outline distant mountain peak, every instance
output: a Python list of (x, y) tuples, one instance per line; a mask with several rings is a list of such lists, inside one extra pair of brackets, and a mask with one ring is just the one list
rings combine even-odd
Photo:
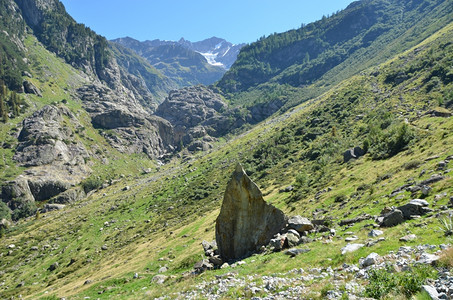
[(205, 57), (209, 64), (216, 66), (221, 66), (228, 70), (232, 65), (235, 61), (240, 50), (245, 44), (240, 44), (236, 45), (223, 39), (215, 36), (201, 41), (195, 42), (191, 42), (182, 38), (180, 39), (179, 43), (185, 47), (197, 52), (201, 54)]
[(213, 37), (197, 42), (192, 42), (182, 37), (177, 41), (167, 41), (158, 39), (141, 42), (135, 39), (128, 37), (119, 38), (112, 41), (118, 43), (130, 48), (137, 48), (140, 43), (146, 44), (149, 47), (156, 47), (164, 45), (178, 45), (202, 55), (210, 65), (223, 68), (227, 71), (236, 60), (240, 50), (246, 44), (234, 44), (224, 39), (213, 36)]

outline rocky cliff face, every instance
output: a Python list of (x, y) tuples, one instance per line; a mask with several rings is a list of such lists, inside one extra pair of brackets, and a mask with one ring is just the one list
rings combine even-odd
[(174, 128), (175, 140), (180, 141), (192, 151), (201, 150), (208, 150), (211, 146), (211, 142), (215, 141), (214, 137), (218, 137), (226, 130), (230, 127), (230, 121), (226, 115), (227, 106), (220, 96), (204, 86), (194, 86), (196, 87), (185, 88), (180, 90), (172, 91), (164, 102), (160, 105), (156, 111), (156, 115), (168, 120)]
[(123, 153), (146, 153), (152, 158), (158, 157), (168, 152), (173, 152), (175, 141), (171, 124), (167, 121), (159, 117), (150, 115), (138, 102), (133, 103), (133, 98), (125, 96), (119, 95), (109, 88), (102, 85), (93, 84), (81, 87), (77, 91), (80, 98), (83, 102), (85, 108), (92, 118), (92, 123), (95, 128), (110, 130), (109, 134), (104, 131), (103, 135), (109, 142), (113, 146)]
[[(47, 200), (73, 188), (84, 178), (90, 174), (91, 170), (86, 161), (91, 154), (77, 138), (73, 130), (83, 127), (74, 115), (64, 106), (45, 106), (24, 120), (18, 138), (19, 143), (13, 159), (21, 166), (28, 167), (24, 174), (3, 185), (1, 196), (2, 200), (13, 210), (20, 210), (26, 207), (34, 206), (34, 202)], [(33, 211), (23, 212), (25, 216)]]

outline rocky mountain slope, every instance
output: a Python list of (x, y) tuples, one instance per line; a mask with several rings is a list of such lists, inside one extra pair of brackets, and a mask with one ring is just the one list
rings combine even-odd
[[(173, 93), (154, 115), (165, 92), (175, 87), (174, 83), (133, 52), (119, 45), (111, 44), (84, 26), (76, 23), (65, 11), (60, 1), (5, 1), (1, 4), (11, 13), (1, 18), (9, 31), (3, 32), (6, 43), (2, 57), (6, 60), (2, 74), (1, 111), (4, 142), (2, 150), (7, 157), (3, 161), (3, 185), (2, 199), (8, 206), (14, 219), (32, 214), (36, 211), (35, 201), (47, 201), (79, 184), (92, 173), (92, 167), (101, 156), (102, 151), (94, 142), (101, 140), (107, 142), (111, 148), (125, 154), (145, 154), (153, 160), (173, 155), (183, 147), (188, 147), (190, 151), (208, 150), (217, 137), (233, 126), (233, 122), (226, 118), (227, 106), (220, 97), (204, 87), (194, 88), (189, 96), (199, 100), (194, 112), (195, 103), (185, 109), (172, 111), (168, 103), (175, 103), (177, 92)], [(12, 63), (19, 67), (20, 77), (9, 71), (14, 69)], [(189, 121), (181, 123), (183, 114), (193, 118)], [(22, 168), (27, 168), (27, 175), (21, 174)], [(179, 100), (182, 104), (186, 98), (180, 96)], [(216, 101), (216, 105), (209, 107), (209, 103)], [(53, 170), (51, 175), (45, 170)], [(40, 188), (34, 187), (38, 181)]]
[[(3, 105), (0, 129), (0, 177), (2, 182), (0, 208), (0, 293), (4, 298), (65, 299), (210, 298), (345, 298), (426, 297), (421, 288), (446, 298), (452, 296), (448, 288), (453, 260), (449, 248), (451, 232), (453, 93), (451, 70), (453, 30), (449, 1), (399, 1), (418, 21), (396, 38), (382, 44), (377, 56), (364, 51), (347, 56), (346, 60), (366, 62), (359, 72), (346, 71), (338, 78), (334, 71), (302, 87), (270, 80), (242, 92), (227, 90), (220, 81), (217, 87), (194, 86), (170, 92), (163, 102), (154, 100), (152, 78), (159, 78), (159, 72), (126, 49), (114, 46), (74, 56), (75, 49), (96, 49), (103, 45), (102, 38), (70, 21), (56, 0), (0, 0), (11, 16), (0, 20), (17, 31), (7, 31), (3, 57), (8, 57), (9, 67), (24, 62), (16, 85), (12, 82), (0, 90)], [(270, 239), (272, 244), (238, 261), (219, 260), (212, 242), (224, 195), (226, 188), (239, 161), (250, 178), (243, 182), (293, 221), (301, 219), (310, 224), (309, 229), (284, 228)], [(322, 22), (307, 27), (340, 22), (355, 24), (354, 10), (374, 9), (378, 1), (361, 1)], [(242, 211), (236, 206), (220, 218), (226, 222)], [(248, 218), (238, 218), (237, 226), (256, 228)], [(51, 46), (45, 36), (60, 35), (58, 44)], [(385, 10), (381, 23), (396, 16)], [(299, 101), (304, 103), (286, 111), (286, 107)], [(38, 33), (41, 28), (59, 28), (53, 31)], [(36, 25), (34, 20), (44, 20), (46, 26)], [(387, 9), (396, 3), (381, 2)], [(397, 16), (405, 18), (397, 5)], [(276, 43), (267, 46), (278, 52)], [(271, 116), (279, 108), (283, 113)], [(259, 47), (263, 40), (249, 47)], [(26, 16), (22, 9), (33, 11)]]

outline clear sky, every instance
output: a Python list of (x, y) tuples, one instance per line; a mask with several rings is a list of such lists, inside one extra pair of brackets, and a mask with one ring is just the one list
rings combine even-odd
[(225, 0), (221, 1), (211, 0), (61, 0), (65, 6), (70, 15), (78, 22), (82, 23), (109, 39), (129, 36), (142, 41), (155, 39), (168, 40), (178, 40), (182, 37), (193, 42), (216, 36), (234, 43), (247, 43), (254, 42), (262, 36), (277, 32), (282, 32), (299, 27), (303, 23), (307, 24), (346, 7), (353, 0)]

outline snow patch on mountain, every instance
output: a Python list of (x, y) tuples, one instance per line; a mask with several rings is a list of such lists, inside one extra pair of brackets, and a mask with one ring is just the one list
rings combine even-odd
[(223, 63), (216, 61), (216, 57), (217, 58), (219, 53), (207, 52), (206, 53), (198, 52), (199, 53), (204, 56), (209, 64), (215, 66), (220, 66), (224, 68), (226, 68), (226, 67)]

